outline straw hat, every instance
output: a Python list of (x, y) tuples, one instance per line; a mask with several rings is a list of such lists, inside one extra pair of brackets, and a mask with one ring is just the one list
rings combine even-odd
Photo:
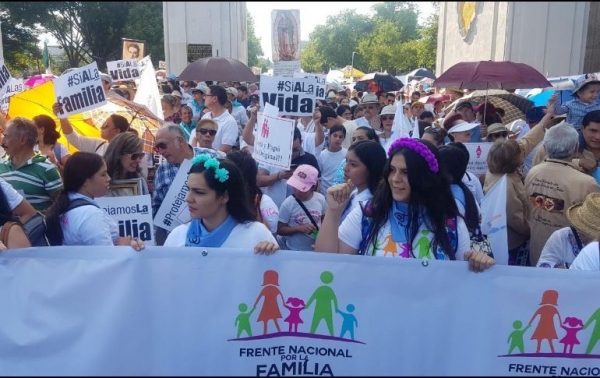
[(566, 216), (571, 225), (589, 237), (598, 240), (600, 237), (600, 193), (590, 193), (586, 198), (584, 202), (579, 204), (574, 205), (568, 208), (566, 212)]

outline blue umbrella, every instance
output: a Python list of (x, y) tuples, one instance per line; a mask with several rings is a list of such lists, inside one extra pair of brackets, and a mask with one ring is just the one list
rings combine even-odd
[[(535, 95), (529, 97), (529, 100), (533, 101), (536, 106), (546, 106), (549, 98), (557, 92), (559, 93), (558, 103), (562, 104), (573, 99), (572, 92), (571, 90), (556, 90), (550, 89), (552, 90), (547, 90)], [(596, 102), (600, 104), (600, 96)]]

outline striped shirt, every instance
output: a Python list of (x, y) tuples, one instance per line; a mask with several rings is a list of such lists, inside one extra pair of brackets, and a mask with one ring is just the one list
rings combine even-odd
[(51, 195), (60, 191), (63, 186), (59, 171), (56, 166), (49, 161), (46, 156), (37, 153), (19, 168), (15, 168), (10, 157), (0, 162), (0, 177), (12, 185), (17, 191), (21, 193), (32, 206), (37, 210), (46, 210), (53, 202)]
[(566, 102), (562, 104), (555, 104), (555, 115), (559, 115), (567, 113), (567, 117), (566, 122), (574, 125), (576, 130), (578, 130), (581, 128), (583, 119), (586, 114), (592, 111), (600, 110), (600, 103), (595, 102), (591, 104), (584, 103), (578, 99), (574, 99)]

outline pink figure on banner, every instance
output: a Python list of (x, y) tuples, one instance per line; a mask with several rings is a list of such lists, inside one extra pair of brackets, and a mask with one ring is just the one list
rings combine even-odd
[(261, 137), (263, 138), (267, 138), (269, 135), (269, 128), (267, 119), (264, 119), (261, 130)]
[(305, 309), (305, 304), (303, 300), (295, 297), (289, 297), (284, 305), (290, 312), (289, 316), (283, 321), (289, 323), (289, 332), (293, 332), (298, 333), (298, 325), (304, 323), (300, 316), (300, 312)]
[(582, 320), (578, 318), (574, 317), (567, 317), (561, 325), (561, 327), (566, 331), (566, 335), (558, 342), (564, 344), (563, 354), (573, 354), (574, 345), (579, 345), (580, 343), (577, 337), (577, 333), (582, 330), (584, 325)]
[(481, 146), (478, 146), (476, 150), (476, 155), (478, 159), (481, 158), (482, 152)]

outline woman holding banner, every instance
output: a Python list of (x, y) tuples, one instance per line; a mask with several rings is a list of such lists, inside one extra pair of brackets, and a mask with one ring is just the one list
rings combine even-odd
[(363, 206), (355, 207), (338, 228), (340, 217), (349, 199), (352, 188), (352, 181), (329, 188), (327, 194), (328, 209), (314, 247), (315, 251), (378, 256), (386, 256), (410, 258), (469, 261), (469, 270), (482, 271), (494, 264), (494, 260), (485, 253), (470, 251), (470, 237), (464, 221), (460, 216), (448, 182), (440, 170), (438, 150), (430, 143), (409, 138), (399, 138), (391, 145), (388, 153), (389, 157), (384, 167), (384, 179), (377, 189), (372, 199)]
[(237, 166), (229, 160), (213, 158), (206, 154), (195, 156), (189, 174), (187, 184), (189, 189), (186, 199), (192, 220), (175, 228), (166, 239), (164, 246), (178, 247), (246, 248), (253, 245), (255, 253), (270, 254), (279, 249), (277, 242), (267, 227), (262, 223), (256, 221), (256, 212), (248, 195), (242, 174)]

